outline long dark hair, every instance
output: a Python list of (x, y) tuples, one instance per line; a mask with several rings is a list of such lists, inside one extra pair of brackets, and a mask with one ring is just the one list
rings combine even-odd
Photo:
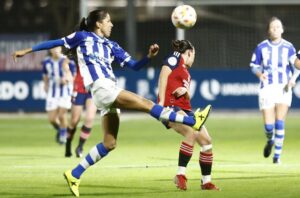
[(97, 21), (100, 22), (107, 16), (108, 12), (105, 10), (95, 10), (91, 12), (90, 12), (87, 18), (83, 17), (80, 22), (79, 28), (80, 32), (81, 30), (90, 31), (94, 31), (95, 27), (96, 27), (96, 23)]
[[(87, 18), (84, 17), (81, 19), (79, 24), (74, 27), (73, 32), (76, 31), (87, 31), (91, 32), (95, 30), (97, 20), (99, 22), (101, 22), (107, 16), (108, 12), (105, 10), (95, 10), (90, 12)], [(72, 48), (72, 49), (67, 50), (63, 53), (65, 54), (69, 57), (67, 58), (73, 59), (78, 65), (77, 61), (77, 57), (76, 48)]]
[(172, 42), (172, 46), (173, 50), (179, 52), (179, 53), (183, 53), (187, 50), (191, 49), (192, 51), (194, 48), (194, 47), (191, 43), (190, 41), (186, 40), (173, 40)]

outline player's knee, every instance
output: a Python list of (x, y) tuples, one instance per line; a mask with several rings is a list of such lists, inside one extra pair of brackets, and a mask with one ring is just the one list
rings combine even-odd
[(202, 145), (201, 150), (201, 152), (211, 152), (212, 150), (212, 144), (204, 144), (206, 145)]
[(265, 124), (265, 128), (266, 132), (270, 132), (269, 133), (273, 132), (274, 128), (274, 125), (272, 124)]

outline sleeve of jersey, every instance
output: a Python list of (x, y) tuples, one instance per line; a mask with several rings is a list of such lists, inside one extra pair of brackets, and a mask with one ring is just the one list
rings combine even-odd
[(62, 38), (63, 42), (64, 42), (64, 46), (69, 49), (71, 49), (78, 46), (80, 43), (84, 38), (84, 33), (82, 32), (75, 32), (67, 36)]
[(125, 66), (130, 68), (136, 71), (140, 70), (143, 67), (151, 60), (146, 56), (145, 57), (138, 61), (137, 61), (133, 59), (131, 59), (127, 62), (125, 62)]
[(297, 54), (297, 58), (300, 59), (300, 49)]
[(289, 48), (289, 55), (288, 53), (289, 59), (289, 61), (291, 65), (294, 65), (294, 63), (298, 55), (296, 54), (296, 50), (293, 45)]
[(32, 49), (33, 52), (38, 51), (49, 49), (59, 46), (63, 46), (64, 44), (63, 40), (59, 39), (55, 40), (51, 40), (39, 43), (39, 44), (33, 46)]
[(257, 47), (253, 53), (252, 56), (250, 64), (250, 67), (255, 68), (260, 68), (261, 66), (262, 58), (260, 49)]
[(177, 57), (173, 55), (170, 55), (172, 56), (168, 56), (163, 62), (163, 66), (164, 65), (168, 66), (171, 70), (175, 70), (173, 69), (177, 68), (178, 65), (180, 60), (180, 57)]
[(115, 42), (112, 42), (112, 51), (116, 61), (121, 65), (119, 66), (123, 67), (125, 64), (126, 63), (130, 61), (131, 60), (131, 56), (121, 47)]

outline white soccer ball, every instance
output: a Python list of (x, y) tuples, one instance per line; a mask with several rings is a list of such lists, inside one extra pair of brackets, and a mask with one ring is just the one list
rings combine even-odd
[(196, 22), (197, 18), (197, 14), (195, 10), (192, 6), (188, 5), (180, 5), (175, 8), (172, 13), (171, 18), (173, 24), (176, 28), (187, 29), (188, 29), (194, 26)]

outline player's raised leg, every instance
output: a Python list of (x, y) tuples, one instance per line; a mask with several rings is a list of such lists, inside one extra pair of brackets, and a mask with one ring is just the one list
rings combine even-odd
[(161, 105), (155, 104), (151, 101), (141, 97), (131, 92), (124, 90), (122, 90), (119, 94), (116, 100), (113, 105), (114, 106), (121, 109), (126, 109), (142, 111), (148, 113), (153, 117), (159, 120), (165, 120), (173, 122), (180, 123), (193, 127), (194, 129), (199, 130), (203, 124), (204, 124), (209, 115), (209, 113), (211, 109), (211, 105), (209, 105), (201, 111), (199, 110), (196, 111), (194, 116), (188, 116), (176, 113), (172, 110), (171, 109), (162, 107)]

